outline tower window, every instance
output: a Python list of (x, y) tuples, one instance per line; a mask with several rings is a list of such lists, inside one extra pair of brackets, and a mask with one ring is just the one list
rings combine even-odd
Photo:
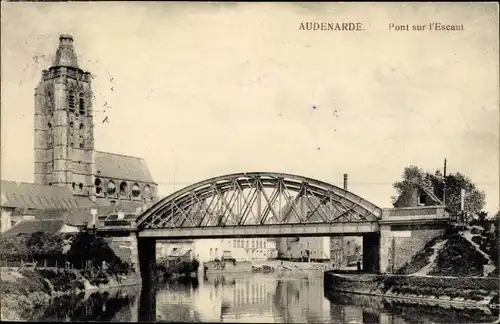
[(85, 114), (85, 102), (83, 93), (80, 93), (79, 100), (79, 113), (83, 115)]
[(75, 107), (75, 99), (74, 92), (72, 91), (70, 91), (68, 97), (68, 101), (69, 109), (72, 111), (74, 111)]
[(82, 190), (83, 188), (83, 184), (81, 183), (79, 183), (79, 189)]
[(72, 189), (74, 190), (76, 185), (74, 181), (72, 184)]
[(96, 194), (99, 195), (102, 193), (101, 182), (102, 181), (98, 178), (95, 179)]

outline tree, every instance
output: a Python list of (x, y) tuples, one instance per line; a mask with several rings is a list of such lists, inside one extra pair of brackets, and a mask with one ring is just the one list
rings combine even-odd
[(414, 185), (418, 185), (422, 187), (432, 189), (433, 193), (440, 199), (443, 200), (443, 191), (446, 179), (446, 205), (452, 217), (460, 216), (461, 210), (461, 189), (465, 189), (466, 194), (464, 201), (464, 211), (466, 215), (477, 217), (478, 213), (481, 212), (485, 204), (485, 193), (477, 189), (474, 183), (466, 176), (458, 172), (454, 174), (447, 175), (445, 180), (441, 172), (437, 170), (433, 173), (427, 172), (416, 166), (409, 166), (404, 169), (402, 177), (403, 181), (398, 181), (393, 184), (394, 187), (400, 195), (414, 187)]

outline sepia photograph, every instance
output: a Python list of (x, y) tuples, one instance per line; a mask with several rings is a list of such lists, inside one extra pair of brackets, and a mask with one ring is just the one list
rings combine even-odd
[(500, 323), (499, 279), (500, 155), (499, 4), (495, 2), (222, 2), (102, 1), (46, 2), (1, 1), (0, 302), (1, 321), (56, 322), (148, 322), (396, 324), (433, 323)]

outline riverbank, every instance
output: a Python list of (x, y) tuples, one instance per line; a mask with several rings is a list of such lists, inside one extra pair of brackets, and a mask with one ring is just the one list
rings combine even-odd
[(66, 294), (97, 291), (128, 286), (137, 285), (141, 283), (140, 277), (133, 273), (126, 275), (114, 275), (101, 270), (52, 269), (40, 269), (26, 268), (20, 271), (16, 268), (12, 268), (2, 267), (0, 275), (1, 280), (0, 285), (1, 320), (16, 321), (29, 320), (35, 312), (48, 306), (53, 298)]
[(428, 305), (441, 304), (453, 305), (463, 307), (499, 307), (499, 284), (498, 279), (494, 278), (474, 277), (446, 277), (391, 275), (359, 274), (342, 274), (330, 272), (325, 272), (324, 277), (324, 289), (328, 292), (338, 292), (359, 294), (377, 296), (388, 298), (395, 298), (403, 302), (412, 303), (420, 303)]

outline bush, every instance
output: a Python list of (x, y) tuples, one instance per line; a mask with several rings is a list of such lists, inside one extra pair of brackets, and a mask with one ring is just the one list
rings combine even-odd
[(104, 260), (109, 265), (108, 272), (112, 274), (128, 274), (132, 269), (130, 265), (119, 258), (109, 246), (103, 238), (92, 233), (86, 232), (80, 232), (75, 237), (67, 254), (68, 261), (72, 263), (77, 268), (82, 268), (85, 261), (91, 261), (94, 266), (100, 266)]
[(192, 273), (196, 273), (199, 266), (199, 262), (196, 258), (191, 261), (179, 260), (171, 260), (163, 259), (158, 261), (157, 262), (157, 271), (160, 276), (166, 277), (170, 277), (175, 274), (181, 275), (188, 276)]

